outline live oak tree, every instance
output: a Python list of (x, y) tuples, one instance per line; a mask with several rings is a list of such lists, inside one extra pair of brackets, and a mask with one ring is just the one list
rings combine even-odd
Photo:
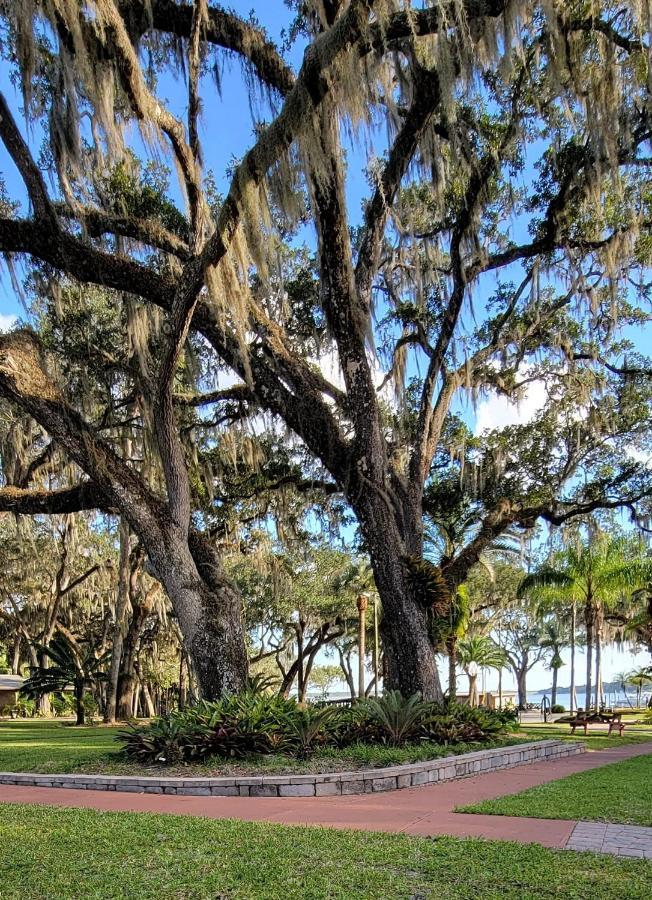
[[(603, 506), (632, 508), (650, 491), (645, 472), (623, 454), (649, 413), (649, 397), (620, 375), (629, 364), (618, 327), (646, 322), (644, 269), (649, 255), (649, 9), (644, 0), (520, 2), (516, 0), (319, 0), (297, 3), (297, 18), (282, 50), (256, 24), (200, 0), (96, 0), (89, 4), (3, 1), (4, 47), (21, 85), (25, 115), (46, 137), (38, 166), (6, 98), (0, 99), (0, 136), (26, 187), (29, 210), (7, 197), (0, 220), (0, 251), (34, 261), (42, 288), (65, 314), (65, 299), (102, 287), (132, 351), (110, 390), (146, 432), (147, 472), (125, 456), (115, 419), (104, 434), (86, 421), (82, 401), (60, 379), (61, 361), (34, 332), (18, 331), (0, 339), (0, 392), (35, 422), (83, 476), (50, 494), (28, 484), (2, 491), (2, 508), (28, 513), (95, 507), (118, 511), (140, 539), (175, 608), (204, 695), (243, 686), (246, 658), (238, 593), (225, 576), (215, 542), (203, 524), (203, 491), (179, 386), (205, 387), (189, 374), (199, 347), (211, 374), (228, 368), (231, 380), (189, 400), (192, 408), (214, 407), (216, 429), (232, 416), (263, 414), (285, 425), (322, 469), (327, 488), (341, 492), (357, 518), (382, 602), (387, 686), (436, 698), (441, 692), (427, 626), (427, 599), (414, 576), (423, 551), (423, 494), (442, 446), (460, 461), (466, 486), (483, 499), (484, 517), (476, 537), (433, 576), (450, 598), (488, 543), (509, 526), (529, 527), (540, 518), (554, 525)], [(259, 114), (251, 147), (236, 161), (223, 199), (203, 174), (199, 114), (203, 108), (206, 135), (228, 135), (228, 120), (207, 77), (226, 53), (240, 59)], [(533, 422), (475, 445), (448, 424), (462, 395), (476, 398), (489, 389), (515, 397), (536, 379), (545, 385), (549, 401)], [(314, 228), (314, 277), (304, 279), (303, 310), (327, 335), (311, 358), (294, 328), (297, 294), (284, 285), (284, 250), (305, 222)], [(184, 210), (128, 181), (136, 125), (153, 159), (163, 146), (175, 161)], [(353, 229), (345, 182), (349, 134), (365, 154), (370, 188), (360, 226)], [(167, 85), (180, 71), (187, 80), (187, 101), (177, 110), (162, 100)], [(298, 72), (289, 64), (294, 41), (305, 49)], [(117, 188), (111, 180), (120, 166), (128, 175)]]

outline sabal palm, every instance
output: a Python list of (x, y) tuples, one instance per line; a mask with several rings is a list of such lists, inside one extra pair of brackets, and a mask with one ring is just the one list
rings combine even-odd
[(553, 557), (552, 561), (524, 578), (519, 588), (519, 596), (555, 596), (583, 606), (584, 612), (587, 649), (586, 708), (590, 708), (592, 699), (593, 649), (595, 644), (597, 669), (595, 705), (599, 706), (601, 642), (600, 638), (604, 609), (612, 606), (625, 590), (632, 590), (643, 583), (649, 570), (649, 561), (641, 557), (637, 558), (632, 553), (631, 543), (605, 534), (600, 534), (587, 542), (579, 542)]
[(505, 665), (505, 652), (489, 637), (475, 635), (459, 642), (458, 649), (458, 660), (467, 673), (469, 680), (469, 705), (476, 705), (477, 697), (477, 674), (470, 674), (469, 669), (471, 663), (475, 663), (478, 667), (500, 669)]
[(628, 674), (625, 678), (626, 683), (635, 687), (636, 687), (637, 699), (637, 708), (640, 708), (642, 691), (645, 686), (652, 684), (652, 675), (649, 669), (639, 669)]
[[(424, 557), (443, 566), (476, 537), (482, 526), (483, 518), (481, 505), (469, 499), (459, 488), (457, 475), (449, 482), (444, 482), (447, 502), (443, 504), (438, 501), (442, 483), (430, 485), (424, 503)], [(453, 702), (456, 698), (456, 668), (458, 661), (458, 643), (467, 634), (472, 618), (467, 586), (462, 583), (451, 596), (450, 607), (447, 616), (433, 616), (430, 625), (431, 638), (436, 651), (446, 651), (449, 666), (448, 681), (448, 699)], [(519, 549), (517, 535), (508, 529), (505, 533), (496, 538), (481, 555), (478, 562), (487, 572), (492, 583), (495, 578), (491, 554), (500, 553), (507, 556), (518, 554)], [(450, 497), (457, 498), (451, 504)]]
[(72, 684), (76, 705), (77, 725), (83, 725), (85, 721), (85, 714), (83, 698), (86, 687), (99, 682), (108, 680), (108, 675), (102, 669), (110, 657), (110, 651), (98, 658), (90, 647), (84, 651), (63, 634), (57, 634), (48, 646), (37, 646), (38, 651), (48, 657), (55, 664), (48, 667), (35, 666), (31, 668), (31, 675), (22, 688), (22, 693), (34, 697), (49, 693), (62, 691)]
[(470, 619), (470, 608), (468, 590), (466, 585), (461, 585), (451, 598), (449, 613), (447, 617), (432, 617), (430, 624), (430, 632), (433, 645), (437, 651), (445, 650), (448, 656), (449, 671), (448, 680), (448, 700), (454, 702), (456, 698), (456, 667), (458, 660), (458, 644), (468, 630)]
[(564, 665), (561, 652), (568, 644), (568, 633), (565, 627), (552, 620), (546, 620), (543, 626), (542, 636), (540, 642), (540, 646), (553, 652), (548, 665), (553, 673), (553, 677), (551, 703), (554, 707), (557, 701), (557, 691), (558, 671)]

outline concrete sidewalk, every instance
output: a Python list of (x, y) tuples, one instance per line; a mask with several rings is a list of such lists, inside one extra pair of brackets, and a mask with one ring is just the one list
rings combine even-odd
[(633, 757), (652, 753), (652, 741), (636, 745), (628, 745), (545, 762), (539, 762), (444, 783), (390, 792), (344, 797), (278, 798), (206, 797), (88, 791), (69, 789), (0, 786), (0, 802), (25, 803), (104, 810), (161, 813), (273, 822), (283, 824), (312, 825), (403, 833), (422, 836), (447, 835), (536, 843), (547, 847), (562, 848), (567, 846), (578, 823), (574, 821), (538, 819), (454, 813), (455, 807), (507, 794), (517, 793), (530, 787)]

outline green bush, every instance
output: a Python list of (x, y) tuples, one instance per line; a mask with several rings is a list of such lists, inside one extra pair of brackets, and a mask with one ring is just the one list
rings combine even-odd
[(75, 709), (74, 698), (71, 694), (54, 693), (50, 697), (50, 704), (53, 712), (56, 717), (61, 717), (71, 715), (73, 714)]
[(322, 706), (303, 706), (293, 700), (249, 690), (216, 702), (200, 702), (196, 706), (177, 711), (139, 727), (131, 726), (119, 734), (127, 756), (143, 763), (170, 764), (200, 760), (215, 756), (230, 759), (256, 755), (275, 754), (304, 759), (318, 749), (342, 749), (352, 746), (403, 746), (428, 741), (443, 745), (463, 743), (482, 744), (511, 729), (515, 721), (513, 716), (500, 712), (454, 704), (447, 705), (424, 702), (417, 696), (403, 698), (399, 692), (388, 692), (385, 697), (358, 702), (350, 708)]
[(564, 705), (560, 704), (555, 704), (551, 706), (551, 712), (556, 714), (559, 713), (565, 713), (566, 709)]
[(0, 714), (14, 719), (19, 718), (32, 718), (36, 716), (37, 712), (37, 705), (34, 700), (21, 697), (14, 703), (4, 706)]

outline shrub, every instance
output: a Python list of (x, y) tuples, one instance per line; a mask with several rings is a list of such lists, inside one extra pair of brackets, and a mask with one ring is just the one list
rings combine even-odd
[(551, 712), (556, 714), (559, 713), (565, 713), (566, 709), (564, 705), (560, 704), (555, 704), (551, 706)]
[(389, 691), (381, 698), (370, 699), (366, 701), (367, 709), (371, 717), (378, 722), (388, 742), (394, 746), (398, 746), (418, 735), (429, 711), (429, 704), (421, 700), (417, 694), (405, 699), (399, 691)]
[(50, 698), (50, 704), (53, 712), (56, 717), (66, 716), (74, 713), (75, 704), (74, 703), (74, 698), (69, 694), (53, 693)]
[(36, 716), (37, 712), (37, 703), (33, 700), (20, 697), (15, 703), (7, 705), (2, 709), (2, 715), (7, 716), (13, 719), (20, 718), (32, 718)]
[(293, 700), (249, 690), (216, 702), (202, 702), (139, 727), (131, 726), (119, 734), (127, 756), (144, 763), (174, 763), (199, 760), (214, 756), (237, 758), (253, 755), (280, 754), (304, 759), (319, 748), (341, 749), (352, 746), (402, 746), (428, 740), (441, 744), (486, 742), (513, 726), (514, 717), (502, 713), (455, 704), (445, 705), (423, 702), (418, 695), (404, 699), (399, 692), (388, 692), (386, 697), (359, 702), (350, 708), (322, 706), (303, 707)]

